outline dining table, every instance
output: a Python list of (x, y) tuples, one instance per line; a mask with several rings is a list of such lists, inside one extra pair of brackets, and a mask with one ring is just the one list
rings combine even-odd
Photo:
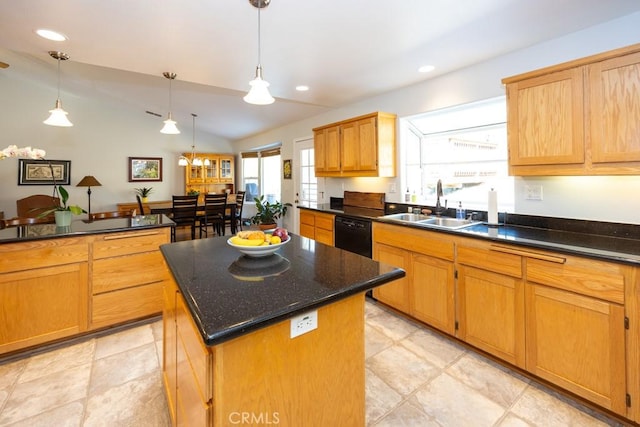
[[(172, 210), (172, 202), (168, 200), (166, 204), (155, 204), (155, 206), (150, 209), (150, 214), (163, 214), (171, 218)], [(226, 211), (230, 218), (234, 218), (236, 213), (235, 195), (229, 195), (226, 206)], [(199, 201), (197, 210), (196, 215), (196, 219), (204, 216), (204, 211), (205, 207), (204, 203)], [(231, 220), (230, 223), (230, 230), (232, 235), (236, 234), (237, 230), (236, 221)]]

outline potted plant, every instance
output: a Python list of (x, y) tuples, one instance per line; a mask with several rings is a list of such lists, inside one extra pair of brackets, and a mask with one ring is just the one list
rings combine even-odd
[(255, 197), (254, 200), (257, 212), (251, 219), (251, 223), (259, 225), (260, 229), (268, 229), (275, 228), (278, 218), (286, 216), (287, 208), (292, 205), (288, 203), (283, 204), (279, 202), (270, 203), (267, 199), (266, 201), (263, 194), (259, 197)]
[(143, 187), (141, 188), (135, 188), (135, 190), (136, 194), (140, 196), (142, 200), (143, 203), (146, 203), (148, 200), (148, 196), (152, 193), (153, 189), (152, 187)]
[(56, 225), (60, 227), (69, 226), (71, 223), (72, 215), (79, 215), (87, 212), (77, 205), (68, 205), (69, 193), (61, 186), (57, 186), (57, 191), (60, 197), (60, 204), (44, 211), (39, 214), (38, 217), (42, 218), (54, 213)]

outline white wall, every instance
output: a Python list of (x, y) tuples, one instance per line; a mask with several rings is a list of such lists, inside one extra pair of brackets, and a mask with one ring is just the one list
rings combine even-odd
[[(74, 187), (86, 175), (94, 175), (102, 187), (92, 187), (91, 211), (114, 210), (118, 202), (135, 202), (134, 188), (143, 186), (155, 188), (150, 200), (170, 200), (172, 194), (184, 194), (184, 169), (176, 164), (179, 153), (190, 151), (192, 142), (192, 122), (181, 124), (181, 135), (165, 135), (160, 133), (163, 118), (148, 115), (144, 111), (132, 110), (126, 105), (97, 103), (62, 92), (61, 97), (63, 108), (69, 112), (69, 118), (75, 126), (71, 128), (61, 128), (43, 125), (42, 121), (48, 117), (48, 111), (54, 107), (56, 92), (37, 83), (23, 80), (18, 69), (10, 67), (0, 72), (0, 91), (2, 95), (3, 105), (0, 121), (0, 149), (14, 144), (20, 147), (31, 146), (46, 150), (48, 159), (71, 161), (71, 184), (64, 187), (70, 192), (70, 202), (87, 209), (87, 188)], [(15, 200), (33, 194), (52, 194), (52, 186), (18, 186), (18, 160), (12, 158), (0, 161), (0, 211), (4, 211), (7, 218), (16, 215)], [(163, 181), (128, 183), (128, 158), (130, 157), (163, 157)], [(196, 151), (233, 153), (232, 145), (227, 140), (219, 140), (201, 131), (197, 130)]]
[[(313, 127), (376, 111), (392, 112), (404, 117), (442, 108), (503, 95), (502, 78), (640, 42), (640, 12), (619, 19), (556, 39), (408, 87), (378, 96), (308, 119), (235, 143), (236, 151), (246, 150), (275, 141), (283, 141), (282, 159), (292, 158), (294, 140), (312, 135)], [(640, 176), (627, 176), (623, 177), (592, 177), (516, 178), (515, 213), (547, 216), (640, 224)], [(401, 201), (402, 194), (399, 177), (391, 180), (366, 178), (352, 179), (326, 179), (327, 201), (329, 196), (342, 197), (343, 190), (358, 191), (386, 192), (388, 201)], [(526, 183), (543, 184), (544, 201), (524, 201), (523, 190)], [(291, 180), (283, 181), (283, 200), (289, 202), (294, 200), (295, 191)], [(392, 194), (387, 192), (394, 181), (398, 191)], [(298, 163), (294, 160), (294, 173)]]

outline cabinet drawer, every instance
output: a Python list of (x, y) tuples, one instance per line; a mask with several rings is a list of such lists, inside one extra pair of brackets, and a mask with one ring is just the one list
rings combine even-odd
[(161, 313), (163, 300), (163, 281), (150, 284), (101, 294), (93, 296), (92, 313), (92, 328), (97, 328), (148, 316)]
[(93, 295), (124, 288), (162, 281), (167, 278), (168, 271), (164, 263), (164, 259), (159, 251), (151, 252), (97, 260), (93, 262)]
[(507, 275), (518, 278), (522, 278), (522, 257), (518, 255), (500, 252), (486, 248), (463, 246), (458, 246), (457, 251), (457, 260), (459, 264), (467, 265), (494, 272)]
[(546, 285), (617, 303), (624, 304), (625, 271), (625, 266), (589, 259), (567, 257), (565, 263), (557, 263), (535, 259), (526, 259), (526, 272), (528, 281)]
[(312, 226), (315, 226), (315, 215), (312, 213), (301, 209), (300, 214), (300, 223)]
[(210, 401), (213, 397), (212, 370), (212, 355), (208, 348), (204, 345), (202, 337), (193, 323), (187, 307), (182, 297), (178, 295), (176, 309), (176, 316), (178, 335), (178, 347), (183, 353), (183, 359), (179, 358), (177, 362), (180, 380), (180, 384), (187, 383), (191, 383), (195, 384), (200, 405)]
[(334, 230), (334, 216), (332, 215), (328, 215), (316, 214), (315, 221), (315, 227), (321, 229), (332, 231)]
[(419, 230), (413, 228), (379, 223), (373, 223), (373, 235), (374, 243), (382, 243), (389, 246), (392, 246), (435, 257), (451, 261), (454, 261), (454, 242), (443, 233), (434, 232)]
[(315, 240), (321, 243), (332, 246), (334, 245), (334, 237), (333, 230), (328, 230), (316, 228), (315, 233)]
[(0, 245), (0, 273), (11, 272), (75, 263), (86, 262), (88, 258), (89, 247), (86, 238), (66, 238), (64, 239), (38, 240), (32, 241)]
[(93, 243), (93, 259), (100, 259), (123, 255), (146, 252), (157, 250), (161, 244), (169, 243), (169, 229), (165, 230), (153, 230), (134, 232), (117, 233), (105, 235)]

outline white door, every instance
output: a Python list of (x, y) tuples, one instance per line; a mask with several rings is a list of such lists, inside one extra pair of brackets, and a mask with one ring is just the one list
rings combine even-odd
[(313, 206), (320, 203), (325, 203), (324, 178), (316, 178), (314, 167), (314, 159), (313, 136), (305, 138), (294, 140), (294, 166), (296, 169), (293, 174), (295, 194), (294, 203), (294, 212), (293, 219), (294, 233), (299, 234), (299, 209), (296, 207), (301, 204), (305, 206)]

